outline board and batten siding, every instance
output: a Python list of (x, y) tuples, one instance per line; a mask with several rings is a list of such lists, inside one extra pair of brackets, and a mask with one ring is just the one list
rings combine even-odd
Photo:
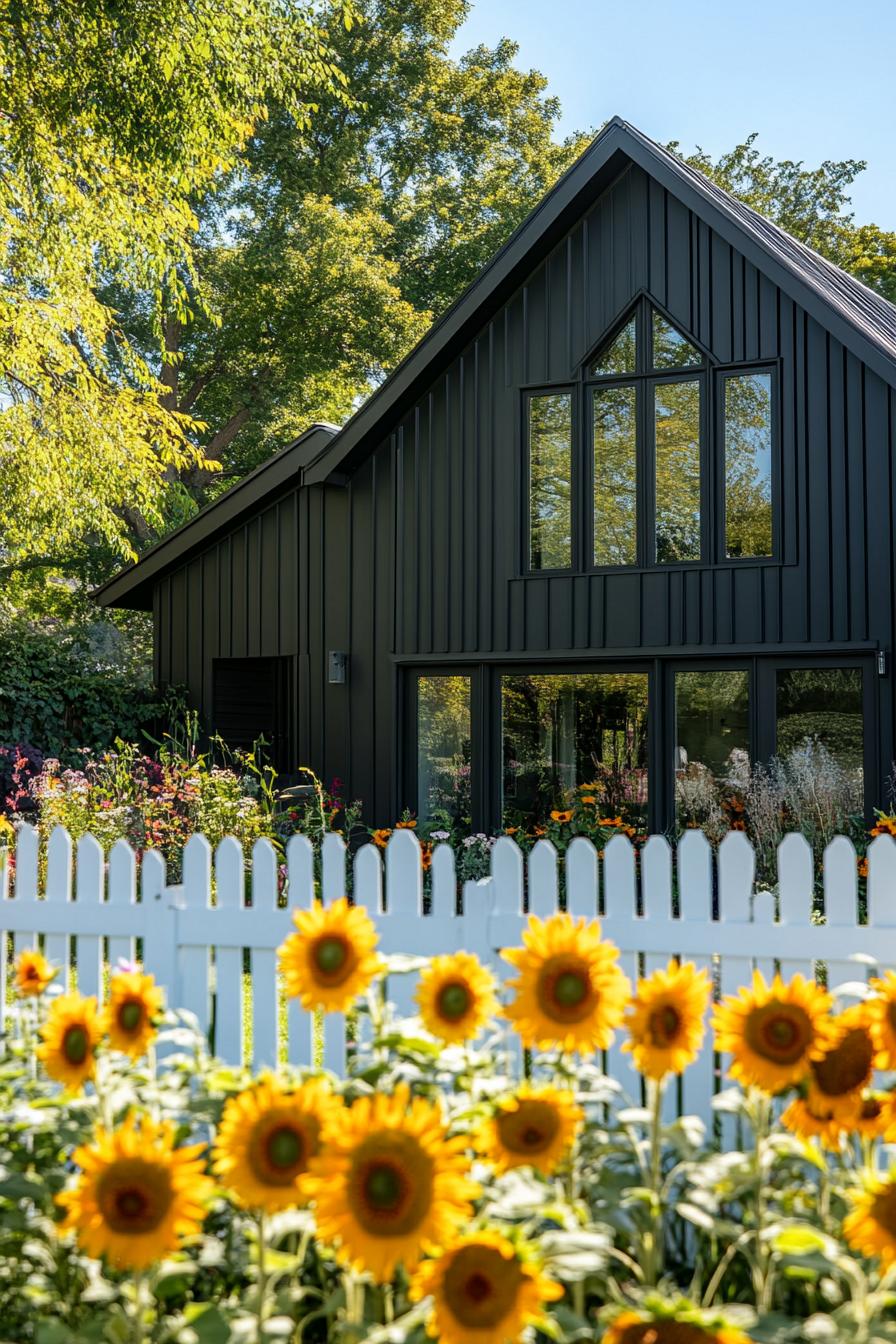
[[(292, 491), (159, 583), (155, 598), (159, 680), (187, 682), (199, 707), (209, 705), (212, 657), (287, 653), (296, 656), (297, 761), (345, 778), (351, 796), (364, 798), (368, 820), (388, 824), (403, 800), (399, 795), (399, 667), (518, 659), (702, 656), (742, 651), (870, 653), (894, 648), (894, 391), (671, 193), (633, 164), (593, 204), (460, 354), (434, 375), (429, 388), (344, 482)], [(778, 367), (781, 481), (780, 562), (522, 577), (522, 462), (521, 389), (568, 381), (630, 302), (645, 291), (720, 362), (775, 361)], [(894, 751), (892, 667), (878, 685), (882, 779)], [(348, 685), (327, 684), (327, 653), (342, 648), (350, 654)]]

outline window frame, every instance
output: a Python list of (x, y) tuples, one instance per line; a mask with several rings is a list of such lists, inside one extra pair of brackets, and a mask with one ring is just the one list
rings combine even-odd
[[(712, 367), (713, 415), (711, 441), (716, 447), (715, 457), (713, 550), (713, 564), (719, 567), (733, 567), (782, 564), (782, 520), (781, 497), (782, 476), (781, 455), (781, 432), (780, 359), (717, 364)], [(726, 493), (727, 487), (725, 394), (724, 389), (725, 379), (764, 373), (770, 374), (771, 428), (771, 480), (772, 546), (770, 555), (729, 557), (727, 553), (726, 526), (727, 522)]]
[[(720, 362), (654, 297), (642, 290), (625, 308), (567, 381), (520, 386), (520, 439), (522, 443), (518, 516), (522, 520), (517, 573), (525, 578), (674, 571), (713, 568), (759, 567), (785, 564), (783, 503), (781, 357)], [(726, 556), (726, 466), (724, 380), (729, 377), (766, 372), (771, 378), (772, 481), (772, 553), (768, 556)], [(655, 385), (689, 381), (700, 382), (700, 452), (701, 554), (697, 559), (662, 562), (656, 560)], [(603, 387), (635, 387), (636, 560), (622, 564), (596, 563), (594, 551), (594, 390)], [(530, 434), (529, 403), (532, 397), (568, 393), (571, 397), (571, 562), (568, 567), (534, 568), (531, 564)], [(700, 363), (661, 369), (652, 368), (654, 312), (680, 333), (700, 356)], [(635, 369), (627, 373), (591, 374), (591, 367), (601, 351), (610, 347), (634, 316), (637, 324)]]

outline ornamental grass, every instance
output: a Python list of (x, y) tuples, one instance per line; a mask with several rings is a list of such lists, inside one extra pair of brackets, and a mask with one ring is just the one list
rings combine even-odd
[[(17, 997), (0, 1050), (0, 1339), (6, 1344), (219, 1344), (281, 1340), (305, 1344), (548, 1344), (728, 1344), (896, 1340), (896, 1167), (890, 1168), (896, 1106), (889, 1073), (896, 1059), (896, 975), (829, 991), (801, 978), (762, 977), (713, 1005), (711, 977), (675, 960), (631, 985), (596, 921), (530, 917), (519, 947), (503, 949), (513, 973), (504, 980), (466, 951), (425, 959), (383, 957), (369, 915), (345, 902), (301, 913), (279, 956), (285, 992), (321, 1012), (347, 1012), (353, 1041), (345, 1078), (286, 1065), (258, 1073), (216, 1060), (186, 1014), (171, 1013), (154, 979), (133, 963), (111, 973), (105, 1003), (63, 990), (59, 969), (33, 950), (19, 954), (10, 980)], [(717, 1133), (677, 1111), (682, 1078), (711, 1040), (719, 1080)], [(637, 1096), (626, 1096), (602, 1069), (614, 1040), (638, 1071)], [(383, 987), (401, 973), (415, 975), (418, 1016), (400, 1020)]]

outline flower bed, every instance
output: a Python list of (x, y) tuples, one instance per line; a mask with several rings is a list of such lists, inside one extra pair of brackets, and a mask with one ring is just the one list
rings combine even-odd
[[(742, 1344), (746, 1341), (883, 1340), (896, 1337), (896, 1183), (886, 1171), (884, 1144), (896, 1135), (896, 1101), (874, 1072), (896, 1066), (896, 974), (870, 984), (867, 997), (844, 1008), (814, 982), (761, 979), (715, 1006), (711, 1026), (733, 1084), (718, 1098), (719, 1120), (741, 1136), (739, 1146), (719, 1152), (693, 1118), (673, 1119), (680, 1078), (695, 1057), (709, 1022), (711, 986), (705, 973), (673, 963), (631, 987), (596, 922), (530, 917), (521, 945), (504, 953), (513, 975), (503, 986), (469, 954), (384, 961), (367, 914), (343, 901), (295, 914), (296, 929), (278, 951), (284, 986), (307, 1010), (353, 1014), (356, 1043), (344, 1079), (286, 1067), (257, 1076), (216, 1062), (184, 1018), (164, 1013), (158, 989), (135, 965), (116, 970), (106, 1004), (55, 989), (59, 973), (37, 950), (20, 954), (14, 969), (18, 1000), (0, 1063), (5, 1128), (0, 1141), (0, 1315), (4, 1340), (54, 1344), (95, 1341), (301, 1340), (306, 1344), (442, 1340), (446, 1344), (507, 1344), (522, 1339), (642, 1344)], [(643, 1096), (624, 1098), (599, 1069), (601, 1054), (619, 1031), (642, 1080)], [(398, 1021), (383, 992), (384, 973), (418, 973), (418, 1018)], [(522, 1057), (528, 1066), (521, 1082), (510, 1065)]]

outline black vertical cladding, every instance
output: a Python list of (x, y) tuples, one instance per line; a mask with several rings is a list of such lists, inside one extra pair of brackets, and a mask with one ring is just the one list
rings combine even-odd
[[(352, 472), (347, 482), (287, 492), (273, 509), (243, 520), (197, 564), (192, 560), (159, 581), (154, 600), (158, 676), (167, 681), (187, 681), (199, 707), (207, 705), (211, 657), (296, 653), (297, 754), (322, 769), (346, 777), (352, 796), (364, 798), (368, 820), (388, 823), (403, 800), (398, 777), (402, 725), (398, 709), (402, 669), (465, 659), (470, 665), (569, 653), (571, 659), (693, 654), (822, 649), (832, 640), (841, 652), (890, 649), (890, 676), (878, 680), (882, 772), (893, 753), (894, 688), (893, 661), (894, 406), (889, 388), (736, 248), (638, 167), (629, 167), (590, 207), (501, 308), (484, 316), (480, 330)], [(719, 363), (765, 360), (777, 370), (778, 553), (773, 561), (525, 577), (521, 387), (567, 383), (629, 303), (645, 291)], [(350, 652), (347, 686), (328, 685), (325, 660), (331, 647)]]

